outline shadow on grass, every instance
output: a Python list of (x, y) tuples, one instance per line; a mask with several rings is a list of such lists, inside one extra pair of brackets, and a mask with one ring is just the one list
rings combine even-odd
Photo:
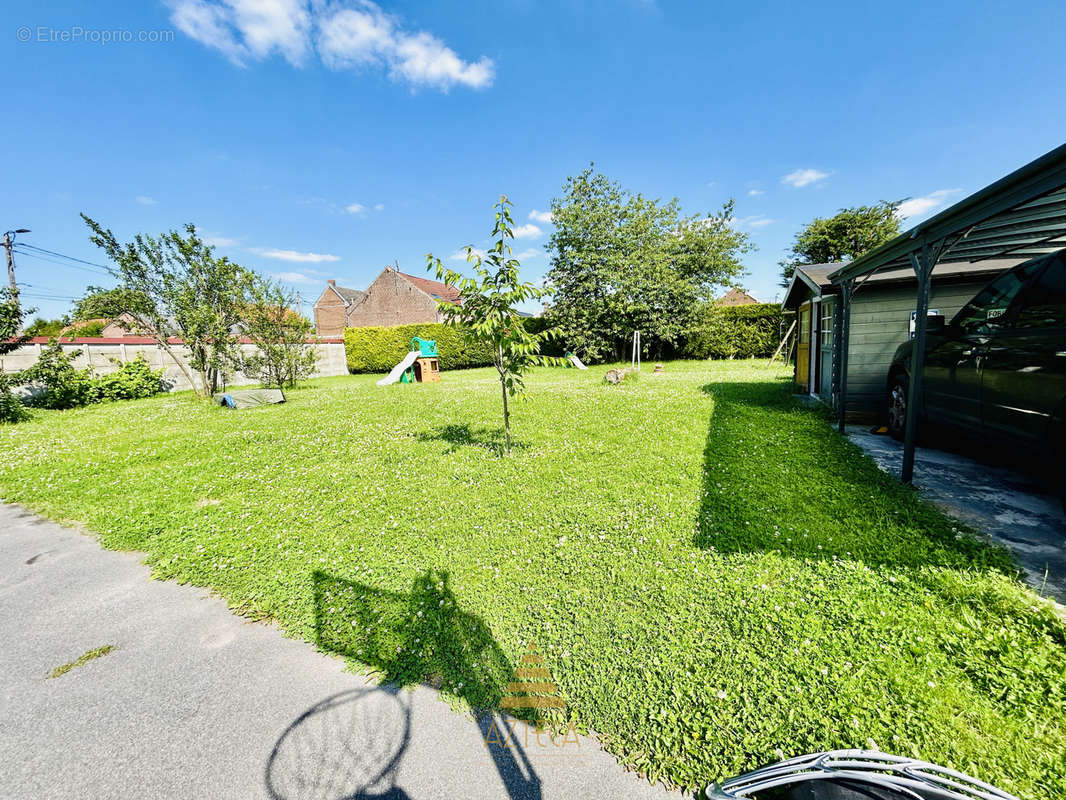
[[(432, 442), (439, 441), (451, 445), (446, 452), (453, 453), (464, 447), (475, 447), (484, 449), (497, 454), (502, 454), (504, 446), (504, 437), (502, 429), (486, 427), (473, 428), (468, 423), (443, 425), (417, 434), (416, 439), (421, 442)], [(512, 450), (519, 450), (526, 449), (528, 445), (512, 440)]]
[(885, 473), (829, 425), (827, 409), (807, 407), (791, 396), (789, 381), (714, 383), (701, 388), (715, 400), (704, 452), (704, 482), (695, 545), (728, 553), (777, 551), (788, 557), (861, 560), (869, 565), (916, 567), (927, 565), (995, 570), (1013, 575), (1017, 574), (1008, 552), (959, 533), (959, 526), (919, 499), (915, 491)]
[(496, 713), (509, 681), (514, 680), (515, 671), (483, 620), (459, 609), (447, 572), (429, 571), (415, 579), (410, 594), (385, 591), (318, 571), (313, 574), (315, 640), (320, 648), (366, 664), (379, 672), (385, 681), (402, 687), (423, 683), (444, 690), (466, 702), (473, 711), (478, 729), (511, 800), (540, 800), (541, 783), (516, 735), (503, 716)]

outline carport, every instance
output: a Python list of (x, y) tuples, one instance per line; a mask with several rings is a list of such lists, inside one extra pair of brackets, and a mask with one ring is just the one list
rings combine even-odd
[(869, 277), (880, 270), (912, 268), (917, 278), (915, 334), (900, 480), (907, 484), (913, 479), (917, 409), (921, 404), (928, 308), (932, 270), (939, 263), (975, 262), (998, 258), (1032, 258), (1066, 247), (1066, 143), (828, 275), (831, 282), (840, 287), (841, 307), (834, 320), (837, 359), (834, 359), (832, 380), (837, 402), (839, 430), (844, 433), (847, 407), (847, 366), (851, 301)]

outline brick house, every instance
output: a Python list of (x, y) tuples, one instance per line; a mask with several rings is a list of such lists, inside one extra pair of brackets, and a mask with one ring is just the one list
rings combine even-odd
[(313, 309), (316, 334), (321, 337), (335, 337), (342, 336), (344, 328), (348, 325), (347, 321), (350, 310), (362, 300), (366, 295), (364, 291), (337, 286), (336, 281), (331, 279), (323, 293), (314, 304)]
[(745, 290), (733, 287), (724, 295), (716, 301), (719, 306), (738, 306), (755, 304), (759, 301), (745, 291)]
[[(442, 322), (443, 318), (435, 300), (440, 299), (455, 303), (459, 302), (459, 294), (456, 289), (440, 282), (403, 273), (391, 266), (385, 268), (364, 292), (338, 287), (333, 280), (314, 306), (316, 330), (320, 336), (341, 336), (344, 327), (388, 326), (407, 324)], [(352, 299), (343, 303), (346, 292)]]
[(113, 318), (97, 318), (85, 320), (79, 320), (62, 328), (59, 336), (73, 336), (86, 335), (78, 331), (89, 326), (94, 327), (98, 324), (101, 328), (98, 336), (104, 338), (112, 338), (135, 337), (147, 335), (139, 327), (134, 317), (128, 313), (124, 312), (117, 317)]

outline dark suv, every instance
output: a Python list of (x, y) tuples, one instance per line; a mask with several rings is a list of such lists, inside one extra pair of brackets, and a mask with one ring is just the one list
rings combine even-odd
[[(921, 420), (955, 427), (984, 440), (995, 440), (1015, 448), (1033, 448), (1060, 461), (1064, 456), (1066, 405), (1066, 249), (1022, 263), (993, 280), (945, 326), (943, 317), (929, 316), (922, 406), (918, 411)], [(909, 341), (897, 348), (888, 377), (888, 427), (892, 437), (903, 438), (913, 342)]]

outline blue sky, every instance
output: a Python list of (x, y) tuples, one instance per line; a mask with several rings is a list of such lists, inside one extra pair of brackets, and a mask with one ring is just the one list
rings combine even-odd
[[(19, 241), (100, 263), (77, 213), (83, 211), (126, 237), (195, 223), (231, 259), (288, 281), (310, 304), (330, 277), (362, 289), (389, 262), (423, 275), (427, 251), (448, 258), (467, 243), (483, 244), (491, 227), (491, 206), (501, 192), (511, 196), (526, 235), (517, 242), (525, 275), (534, 280), (544, 273), (550, 222), (540, 216), (566, 179), (591, 162), (629, 189), (666, 198), (677, 195), (687, 213), (708, 213), (735, 196), (738, 225), (751, 232), (759, 249), (747, 257), (744, 284), (764, 301), (777, 295), (777, 264), (797, 230), (808, 220), (846, 206), (909, 197), (913, 223), (1066, 141), (1066, 60), (1061, 56), (1066, 4), (1054, 2), (766, 3), (669, 2), (665, 0), (465, 0), (461, 3), (396, 1), (200, 0), (81, 2), (8, 2), (0, 64), (6, 79), (0, 227), (33, 229)], [(17, 271), (29, 301), (45, 316), (59, 316), (88, 283), (110, 284), (107, 275), (19, 255)]]

